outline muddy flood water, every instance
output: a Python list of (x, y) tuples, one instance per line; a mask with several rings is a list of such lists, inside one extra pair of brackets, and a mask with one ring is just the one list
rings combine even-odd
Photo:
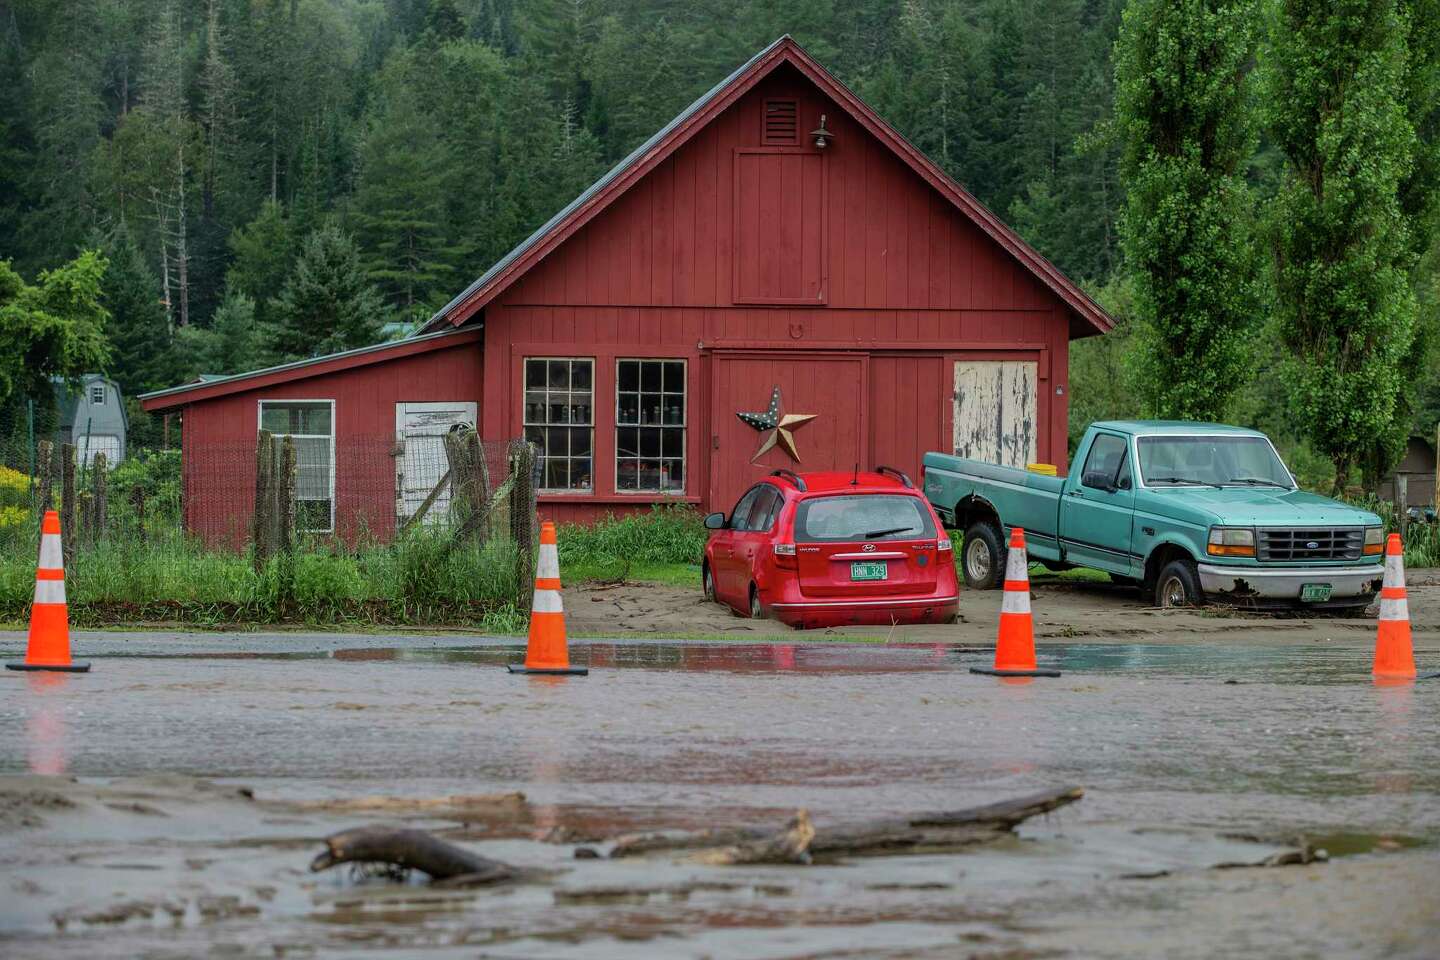
[[(583, 642), (571, 647), (588, 678), (513, 677), (501, 667), (522, 657), (518, 644), (469, 638), (201, 637), (174, 643), (99, 635), (85, 643), (90, 675), (0, 675), (0, 957), (612, 957), (1435, 957), (1440, 950), (1440, 680), (1386, 688), (1370, 681), (1368, 651), (1359, 645), (1173, 644), (1048, 644), (1039, 658), (1064, 676), (1019, 683), (968, 674), (987, 651), (951, 644)], [(975, 806), (1067, 784), (1085, 788), (1084, 798), (995, 842), (953, 853), (882, 857), (803, 866), (706, 866), (668, 857), (575, 859), (577, 846), (604, 853), (604, 839), (632, 830), (781, 825), (799, 807), (823, 824)], [(359, 875), (350, 867), (308, 872), (324, 835), (378, 821), (419, 826), (492, 857), (539, 871), (530, 881), (491, 889), (443, 890)], [(1300, 866), (1250, 866), (1305, 844), (1329, 859)]]

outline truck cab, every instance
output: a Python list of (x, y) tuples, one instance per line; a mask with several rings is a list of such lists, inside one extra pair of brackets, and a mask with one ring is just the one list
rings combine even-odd
[(1079, 445), (1072, 472), (1063, 478), (933, 453), (925, 456), (924, 490), (946, 523), (966, 531), (960, 567), (970, 587), (992, 588), (1003, 565), (1002, 545), (1010, 527), (1024, 527), (1030, 558), (1055, 569), (1083, 566), (1105, 571), (1118, 581), (1138, 584), (1160, 606), (1196, 605), (1209, 598), (1255, 606), (1364, 607), (1372, 601), (1382, 579), (1383, 526), (1376, 514), (1300, 490), (1266, 435), (1257, 431), (1217, 424), (1159, 421), (1116, 421), (1091, 424)]

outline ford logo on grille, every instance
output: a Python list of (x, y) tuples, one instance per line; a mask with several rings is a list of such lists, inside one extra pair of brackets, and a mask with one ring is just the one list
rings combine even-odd
[(1311, 550), (1318, 549), (1320, 545), (1315, 541), (1310, 541), (1305, 544), (1306, 548)]
[(862, 551), (867, 552), (873, 552), (876, 548), (875, 544), (871, 543), (866, 543), (862, 545)]

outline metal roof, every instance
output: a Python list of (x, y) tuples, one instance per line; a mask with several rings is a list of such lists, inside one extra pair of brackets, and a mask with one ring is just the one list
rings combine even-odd
[(336, 360), (386, 351), (420, 342), (429, 341), (469, 331), (462, 329), (449, 329), (427, 334), (418, 334), (404, 339), (388, 341), (362, 347), (231, 375), (218, 376), (203, 374), (194, 382), (143, 394), (138, 398), (143, 401), (161, 398), (203, 388), (211, 388), (228, 383), (256, 378), (266, 375), (303, 369), (307, 367)]
[(564, 221), (575, 211), (586, 204), (665, 139), (670, 133), (690, 119), (754, 65), (791, 37), (786, 33), (762, 49), (696, 100), (542, 225), (430, 318), (421, 329), (428, 330), (441, 321), (457, 306), (480, 289)]

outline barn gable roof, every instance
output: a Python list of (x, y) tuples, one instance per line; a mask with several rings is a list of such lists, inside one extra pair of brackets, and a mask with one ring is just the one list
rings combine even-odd
[(782, 64), (790, 63), (846, 111), (852, 118), (887, 147), (1055, 294), (1097, 334), (1111, 330), (1115, 322), (1086, 293), (899, 133), (814, 59), (788, 34), (775, 40), (679, 114), (496, 263), (426, 322), (424, 332), (464, 323), (689, 140), (711, 120)]

